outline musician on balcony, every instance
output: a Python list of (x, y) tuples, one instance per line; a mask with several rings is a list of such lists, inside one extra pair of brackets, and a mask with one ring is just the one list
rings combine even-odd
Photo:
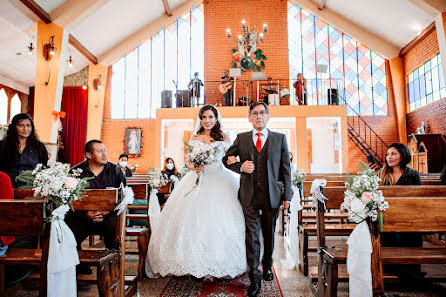
[(194, 73), (194, 78), (192, 79), (191, 80), (188, 86), (190, 92), (189, 92), (191, 100), (192, 105), (194, 106), (198, 106), (199, 102), (201, 87), (202, 86), (204, 86), (203, 82), (199, 78), (199, 73), (197, 72)]
[(294, 81), (293, 88), (294, 86), (295, 90), (296, 99), (300, 106), (301, 105), (307, 105), (307, 94), (306, 81), (304, 78), (302, 73), (300, 73), (297, 75), (297, 79), (295, 83)]
[(232, 81), (229, 75), (229, 72), (226, 68), (223, 72), (223, 76), (220, 79), (222, 88), (227, 92), (223, 93), (223, 97), (225, 106), (232, 106), (232, 94), (231, 90), (232, 86)]

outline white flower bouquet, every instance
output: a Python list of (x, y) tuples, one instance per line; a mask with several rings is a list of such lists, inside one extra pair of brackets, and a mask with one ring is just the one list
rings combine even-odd
[(34, 197), (44, 197), (47, 202), (52, 202), (56, 208), (62, 205), (71, 205), (73, 201), (81, 199), (85, 190), (89, 185), (88, 179), (89, 180), (93, 178), (79, 178), (79, 176), (82, 171), (81, 169), (74, 169), (73, 173), (69, 173), (69, 165), (54, 161), (55, 160), (49, 160), (46, 167), (39, 163), (33, 171), (23, 171), (17, 176), (17, 180), (27, 183), (21, 188), (34, 189)]
[(148, 182), (152, 190), (153, 189), (158, 189), (166, 185), (169, 181), (168, 177), (164, 174), (151, 167), (149, 168), (148, 177)]
[(294, 169), (291, 174), (291, 182), (293, 186), (299, 187), (301, 183), (303, 183), (306, 177), (306, 174), (303, 169)]
[[(378, 220), (378, 216), (381, 212), (386, 210), (389, 206), (388, 202), (384, 198), (382, 193), (379, 189), (380, 178), (378, 177), (377, 173), (366, 164), (362, 162), (364, 168), (358, 174), (357, 176), (350, 176), (345, 184), (347, 188), (344, 194), (344, 201), (341, 205), (341, 209), (347, 210), (349, 214), (349, 218), (357, 223), (359, 223), (369, 218), (373, 221)], [(379, 215), (380, 222), (380, 226), (382, 226), (382, 217)]]
[[(191, 162), (195, 167), (208, 165), (218, 160), (216, 157), (219, 147), (220, 146), (214, 146), (203, 143), (201, 143), (194, 146), (187, 145), (188, 154), (186, 156), (186, 163)], [(197, 178), (196, 184), (198, 186), (201, 174)]]

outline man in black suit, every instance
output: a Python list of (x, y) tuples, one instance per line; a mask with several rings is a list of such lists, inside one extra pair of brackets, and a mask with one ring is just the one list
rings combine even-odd
[[(260, 230), (262, 230), (264, 241), (264, 253), (262, 262), (263, 272), (263, 278), (268, 281), (273, 280), (272, 263), (272, 257), (274, 246), (274, 231), (279, 208), (282, 203), (284, 208), (288, 208), (291, 200), (291, 188), (290, 165), (288, 147), (285, 134), (274, 132), (266, 128), (269, 118), (267, 105), (262, 102), (253, 102), (249, 108), (249, 120), (253, 126), (253, 130), (239, 134), (223, 159), (225, 166), (233, 171), (241, 174), (240, 181), (239, 198), (244, 212), (246, 228), (246, 253), (248, 266), (250, 270), (249, 275), (251, 282), (248, 292), (248, 296), (257, 296), (261, 288), (261, 274), (258, 268), (260, 261)], [(238, 155), (240, 161), (235, 162)]]
[(189, 90), (190, 90), (191, 106), (198, 106), (199, 102), (199, 99), (201, 95), (201, 86), (204, 86), (203, 82), (199, 78), (199, 73), (197, 72), (194, 73), (194, 78), (192, 79), (191, 80), (188, 86)]

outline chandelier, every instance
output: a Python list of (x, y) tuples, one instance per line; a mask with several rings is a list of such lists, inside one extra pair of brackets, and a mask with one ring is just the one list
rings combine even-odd
[[(260, 34), (256, 28), (256, 27), (250, 29), (249, 23), (245, 20), (241, 20), (241, 33), (238, 37), (236, 43), (238, 46), (238, 52), (243, 55), (248, 57), (255, 52), (264, 39), (264, 35), (268, 33), (268, 28), (267, 23), (263, 24), (263, 30)], [(232, 34), (229, 28), (226, 31), (226, 36), (230, 42), (231, 40)], [(247, 1), (247, 18), (249, 21), (248, 4), (248, 0)]]

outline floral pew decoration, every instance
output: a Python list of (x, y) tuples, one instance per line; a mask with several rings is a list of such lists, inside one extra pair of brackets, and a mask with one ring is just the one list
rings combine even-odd
[(303, 169), (293, 169), (291, 173), (291, 179), (293, 194), (289, 209), (289, 213), (288, 235), (285, 241), (288, 245), (288, 248), (290, 252), (292, 263), (288, 268), (291, 269), (299, 266), (299, 249), (298, 218), (298, 212), (303, 209), (301, 202), (303, 195), (303, 182), (305, 181), (306, 175)]
[(150, 223), (150, 228), (153, 229), (157, 227), (159, 220), (161, 209), (158, 199), (157, 195), (156, 195), (161, 187), (166, 186), (169, 182), (169, 178), (164, 174), (150, 166), (148, 174), (148, 183), (151, 189), (149, 200), (149, 208), (148, 212)]
[[(33, 171), (22, 171), (16, 179), (26, 183), (27, 185), (21, 188), (34, 189), (34, 197), (45, 197), (47, 206), (51, 209), (53, 209), (50, 217), (51, 225), (49, 245), (48, 265), (48, 296), (56, 296), (77, 297), (76, 276), (76, 265), (80, 263), (76, 247), (77, 246), (75, 238), (71, 230), (64, 221), (65, 215), (74, 201), (82, 199), (85, 190), (89, 185), (88, 178), (79, 178), (82, 169), (73, 170), (73, 173), (69, 173), (69, 166), (49, 159), (46, 167), (39, 163)], [(43, 213), (46, 219), (46, 206)]]
[(371, 255), (373, 251), (370, 232), (368, 226), (367, 221), (379, 221), (380, 230), (382, 231), (382, 212), (387, 210), (389, 206), (388, 202), (384, 198), (382, 193), (379, 189), (380, 179), (375, 171), (362, 162), (364, 168), (355, 176), (348, 177), (346, 184), (347, 189), (344, 194), (344, 201), (340, 208), (348, 211), (349, 218), (358, 224), (349, 237), (347, 241), (348, 246), (347, 261), (347, 268), (349, 276), (349, 296), (354, 297), (359, 296), (364, 297), (373, 296), (372, 283), (371, 260)]

